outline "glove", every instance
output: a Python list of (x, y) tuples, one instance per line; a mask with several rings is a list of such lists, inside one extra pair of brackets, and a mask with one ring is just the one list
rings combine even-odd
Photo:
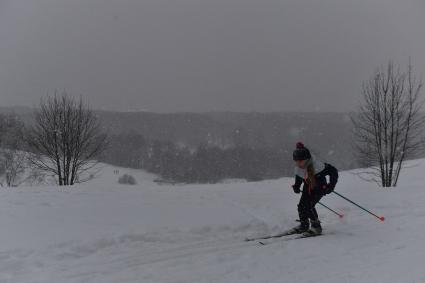
[(298, 186), (292, 185), (292, 187), (295, 193), (298, 194), (301, 192), (300, 187)]
[(325, 186), (324, 184), (322, 188), (325, 194), (329, 194), (333, 192), (334, 191), (334, 187), (336, 186), (330, 184), (326, 184)]

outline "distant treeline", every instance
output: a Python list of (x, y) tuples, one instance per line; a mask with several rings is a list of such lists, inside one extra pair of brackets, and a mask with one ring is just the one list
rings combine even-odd
[[(349, 115), (342, 113), (241, 113), (223, 112), (201, 113), (182, 113), (162, 114), (143, 112), (128, 113), (97, 111), (96, 115), (108, 134), (109, 146), (98, 160), (115, 165), (142, 169), (159, 175), (163, 180), (173, 182), (197, 183), (214, 182), (229, 178), (240, 178), (250, 180), (261, 180), (293, 175), (292, 152), (296, 142), (302, 141), (322, 160), (331, 163), (341, 170), (357, 168), (358, 162), (352, 152), (351, 143), (352, 139)], [(0, 109), (0, 113), (16, 113), (20, 120), (29, 127), (35, 123), (32, 111), (25, 109)], [(27, 150), (26, 145), (22, 144), (20, 149)], [(4, 140), (5, 135), (0, 133)]]
[[(176, 113), (164, 114), (144, 112), (132, 112), (126, 113), (118, 112), (96, 111), (95, 115), (108, 135), (109, 146), (97, 160), (114, 165), (142, 169), (160, 176), (161, 181), (191, 183), (214, 183), (226, 179), (245, 179), (251, 181), (293, 176), (292, 152), (297, 141), (302, 141), (319, 159), (332, 164), (340, 170), (354, 169), (361, 166), (352, 146), (353, 137), (350, 113), (245, 113), (223, 112), (199, 113)], [(13, 156), (19, 156), (19, 152), (32, 152), (26, 141), (28, 130), (35, 122), (33, 109), (9, 108), (0, 108), (0, 180), (13, 167), (6, 164), (8, 160), (17, 160)], [(14, 153), (10, 158), (6, 158), (8, 153)], [(419, 154), (411, 158), (425, 157)]]
[(173, 143), (156, 140), (149, 140), (139, 134), (133, 132), (122, 135), (109, 136), (110, 144), (105, 154), (101, 157), (101, 161), (115, 165), (142, 169), (160, 175), (163, 181), (170, 182), (197, 183), (214, 183), (226, 179), (245, 179), (249, 181), (255, 181), (292, 175), (293, 169), (291, 157), (285, 149), (275, 148), (253, 148), (241, 145), (228, 148), (221, 148), (209, 145), (200, 145), (195, 149), (179, 146)]
[(341, 170), (356, 168), (357, 162), (351, 153), (351, 123), (348, 114), (340, 113), (236, 113), (228, 112), (159, 114), (143, 112), (135, 113), (98, 112), (99, 117), (110, 134), (110, 147), (102, 161), (117, 165), (139, 168), (158, 174), (166, 180), (178, 182), (214, 182), (228, 178), (241, 178), (249, 180), (259, 180), (293, 175), (292, 151), (297, 141), (302, 141), (317, 155), (323, 160), (331, 163)]

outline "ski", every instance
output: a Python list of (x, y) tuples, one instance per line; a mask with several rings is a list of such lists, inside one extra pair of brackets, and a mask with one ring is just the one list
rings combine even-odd
[[(259, 239), (258, 242), (261, 245), (266, 245), (274, 243), (281, 241), (287, 241), (301, 239), (309, 238), (313, 237), (317, 237), (322, 235), (324, 234), (316, 234), (304, 233), (302, 234), (297, 234), (297, 236), (293, 237), (287, 237), (280, 239), (279, 238), (279, 237), (264, 239)], [(279, 241), (274, 241), (269, 239), (279, 239)], [(295, 234), (290, 234), (293, 235)], [(265, 241), (268, 240), (270, 241)]]
[(279, 234), (273, 235), (269, 235), (258, 237), (250, 238), (246, 238), (245, 241), (255, 241), (271, 239), (284, 237), (287, 236), (296, 234), (298, 234), (292, 231), (293, 230), (289, 230), (284, 232), (283, 232)]

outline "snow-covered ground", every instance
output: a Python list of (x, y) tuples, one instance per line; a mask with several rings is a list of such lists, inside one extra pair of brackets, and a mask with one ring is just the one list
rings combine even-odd
[[(29, 282), (47, 283), (90, 282), (114, 283), (137, 282), (167, 283), (236, 282), (328, 282), (425, 282), (425, 247), (424, 243), (425, 217), (425, 159), (410, 162), (414, 167), (404, 172), (397, 188), (379, 190), (376, 185), (362, 181), (350, 172), (341, 172), (337, 191), (386, 218), (385, 223), (378, 220), (334, 194), (324, 197), (321, 202), (346, 215), (343, 220), (319, 205), (318, 209), (324, 228), (324, 235), (320, 237), (295, 240), (277, 240), (265, 247), (255, 242), (244, 242), (243, 238), (279, 232), (296, 225), (298, 195), (294, 194), (290, 186), (294, 180), (287, 178), (278, 180), (250, 183), (237, 182), (214, 185), (185, 185), (167, 186), (154, 183), (155, 176), (140, 171), (120, 168), (119, 175), (113, 173), (117, 168), (106, 166), (99, 178), (83, 185), (65, 188), (53, 187), (0, 188), (0, 282), (24, 283)], [(128, 172), (137, 179), (138, 186), (117, 185), (118, 176)]]

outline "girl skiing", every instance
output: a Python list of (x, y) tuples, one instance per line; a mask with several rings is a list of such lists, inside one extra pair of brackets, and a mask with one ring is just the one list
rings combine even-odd
[[(309, 150), (305, 147), (303, 143), (298, 142), (293, 153), (293, 159), (295, 163), (295, 183), (292, 187), (294, 192), (298, 194), (302, 192), (298, 207), (300, 225), (290, 230), (289, 234), (294, 234), (319, 235), (322, 233), (322, 229), (315, 206), (324, 195), (332, 192), (333, 191), (338, 180), (338, 170), (330, 164), (321, 162), (317, 160), (311, 155)], [(325, 176), (329, 176), (329, 183), (328, 183)], [(303, 190), (299, 189), (303, 183)]]

